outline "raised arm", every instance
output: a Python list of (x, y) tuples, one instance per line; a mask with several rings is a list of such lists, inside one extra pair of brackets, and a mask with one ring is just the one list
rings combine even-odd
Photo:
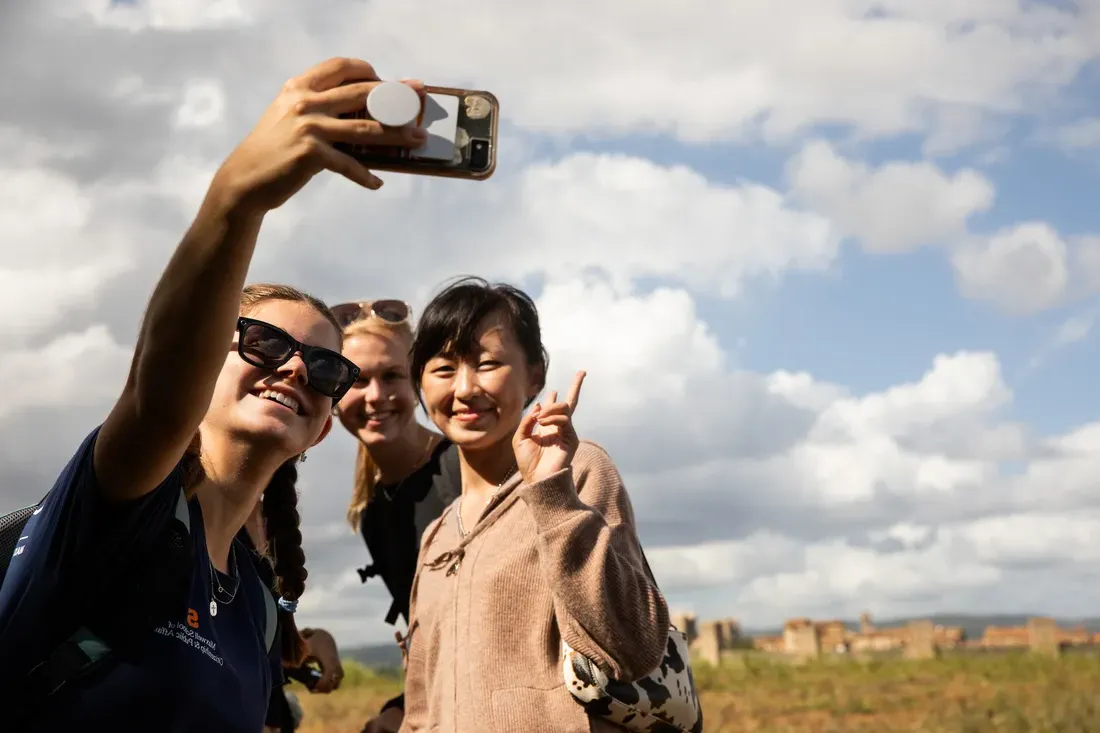
[(547, 404), (537, 403), (523, 419), (513, 439), (513, 448), (524, 483), (518, 491), (537, 524), (539, 560), (554, 599), (554, 606), (563, 639), (612, 678), (628, 682), (646, 675), (661, 663), (667, 644), (669, 613), (665, 600), (648, 573), (634, 527), (633, 512), (620, 476), (607, 454), (593, 443), (580, 443), (571, 420), (585, 375), (578, 371), (566, 400), (558, 403), (556, 390), (549, 393)]
[(334, 142), (413, 146), (424, 141), (423, 132), (410, 128), (393, 131), (369, 120), (337, 118), (339, 114), (361, 108), (378, 77), (370, 65), (360, 60), (331, 59), (288, 81), (249, 136), (230, 154), (215, 175), (197, 217), (172, 256), (148, 303), (125, 388), (101, 429), (95, 445), (94, 466), (102, 490), (109, 499), (137, 498), (153, 490), (172, 470), (185, 451), (206, 412), (232, 336), (241, 293), (264, 215), (290, 198), (321, 170), (329, 169), (369, 189), (377, 189), (382, 182), (353, 159), (333, 149)]
[(650, 673), (661, 661), (667, 645), (670, 612), (660, 591), (648, 575), (635, 529), (632, 508), (618, 471), (606, 453), (595, 444), (581, 443), (572, 466), (538, 483), (522, 486), (520, 492), (538, 527), (538, 551), (542, 571), (552, 591), (559, 628), (565, 641), (616, 680), (633, 680)]

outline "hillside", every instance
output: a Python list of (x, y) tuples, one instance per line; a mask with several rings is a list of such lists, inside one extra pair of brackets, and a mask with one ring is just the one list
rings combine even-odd
[(401, 653), (395, 642), (386, 644), (366, 645), (341, 649), (340, 654), (342, 658), (351, 659), (367, 667), (375, 669), (382, 669), (401, 668), (402, 664)]

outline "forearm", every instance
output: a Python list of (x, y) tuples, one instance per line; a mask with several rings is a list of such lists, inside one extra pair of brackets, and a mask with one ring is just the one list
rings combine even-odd
[(624, 523), (608, 524), (603, 514), (582, 502), (573, 483), (571, 470), (566, 470), (539, 484), (523, 487), (524, 498), (538, 525), (538, 546), (540, 563), (554, 598), (555, 609), (563, 637), (568, 644), (617, 679), (632, 680), (647, 674), (660, 663), (666, 645), (669, 619), (667, 605), (659, 590), (646, 573), (633, 527)]
[(172, 415), (172, 423), (189, 426), (181, 430), (189, 435), (198, 425), (207, 410), (239, 310), (239, 301), (263, 217), (243, 210), (214, 184), (208, 193), (196, 218), (170, 260), (152, 294), (143, 322), (133, 363), (132, 386), (144, 413)]

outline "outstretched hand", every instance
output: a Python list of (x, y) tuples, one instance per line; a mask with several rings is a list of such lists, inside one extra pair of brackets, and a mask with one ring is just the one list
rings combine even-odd
[[(282, 205), (321, 170), (328, 169), (374, 191), (383, 183), (355, 159), (335, 149), (333, 143), (344, 143), (416, 148), (426, 140), (426, 131), (414, 127), (388, 128), (373, 120), (338, 117), (364, 108), (367, 94), (381, 82), (370, 63), (357, 59), (334, 58), (317, 65), (287, 82), (251, 132), (224, 162), (215, 177), (214, 186), (232, 202), (261, 215)], [(421, 82), (406, 80), (407, 84), (424, 97), (425, 89)]]
[(560, 471), (570, 464), (580, 444), (571, 418), (577, 405), (582, 384), (586, 375), (583, 370), (576, 374), (565, 402), (557, 402), (557, 391), (550, 392), (545, 406), (537, 402), (523, 418), (513, 438), (513, 448), (519, 470), (525, 484), (530, 484), (543, 480)]

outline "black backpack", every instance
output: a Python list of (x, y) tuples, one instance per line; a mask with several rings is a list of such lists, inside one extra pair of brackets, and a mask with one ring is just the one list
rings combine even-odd
[[(55, 647), (48, 658), (34, 667), (27, 676), (27, 692), (35, 703), (39, 703), (65, 686), (79, 681), (110, 662), (112, 655), (112, 646), (86, 626), (82, 625)], [(39, 506), (40, 504), (24, 508), (0, 517), (0, 581), (2, 585), (24, 527)], [(167, 543), (178, 553), (189, 554), (190, 514), (184, 493), (181, 489)], [(264, 592), (266, 648), (270, 651), (276, 635), (278, 617), (275, 598), (272, 592)], [(154, 578), (145, 590), (157, 594), (166, 592), (179, 582), (179, 574), (166, 573), (164, 578)], [(247, 553), (257, 565), (262, 582), (267, 583), (271, 580), (271, 570), (261, 566), (267, 561), (251, 550)], [(155, 615), (158, 603), (150, 603), (151, 614)]]

